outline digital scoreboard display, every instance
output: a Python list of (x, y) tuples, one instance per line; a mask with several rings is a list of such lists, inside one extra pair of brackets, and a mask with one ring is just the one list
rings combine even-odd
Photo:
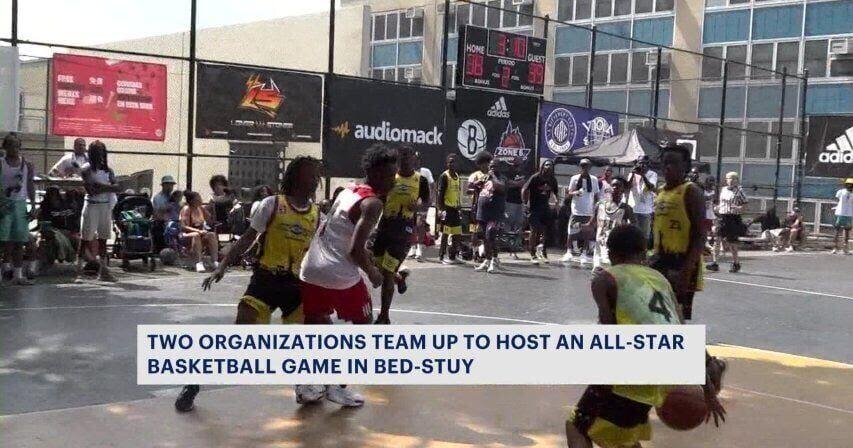
[(457, 85), (533, 94), (543, 94), (546, 58), (546, 40), (529, 36), (467, 25), (460, 28), (458, 58)]

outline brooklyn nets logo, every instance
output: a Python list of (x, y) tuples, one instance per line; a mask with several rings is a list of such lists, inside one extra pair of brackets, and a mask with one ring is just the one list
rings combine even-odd
[(479, 120), (469, 119), (462, 123), (457, 132), (457, 143), (460, 153), (469, 160), (474, 160), (477, 154), (486, 149), (486, 130), (483, 124)]
[(578, 131), (576, 122), (571, 112), (564, 108), (555, 108), (548, 116), (545, 122), (544, 128), (546, 144), (553, 153), (562, 155), (567, 153), (573, 149)]

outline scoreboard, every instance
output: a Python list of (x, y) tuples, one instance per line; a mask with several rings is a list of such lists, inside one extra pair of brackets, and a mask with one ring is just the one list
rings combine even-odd
[(460, 29), (458, 56), (457, 85), (541, 95), (544, 87), (546, 52), (546, 40), (529, 36), (468, 25)]

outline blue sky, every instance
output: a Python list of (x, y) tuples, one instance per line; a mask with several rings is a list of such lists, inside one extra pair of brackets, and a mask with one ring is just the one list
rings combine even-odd
[[(19, 0), (19, 38), (28, 40), (88, 45), (185, 31), (189, 30), (190, 0)], [(204, 28), (256, 21), (288, 16), (328, 11), (328, 0), (198, 0), (198, 26)], [(11, 0), (0, 0), (0, 36), (9, 37), (11, 26)], [(51, 53), (44, 49), (24, 47), (21, 53), (44, 55)]]

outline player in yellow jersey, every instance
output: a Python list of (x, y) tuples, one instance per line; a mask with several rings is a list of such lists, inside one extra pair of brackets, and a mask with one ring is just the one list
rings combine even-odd
[[(438, 182), (436, 206), (439, 224), (437, 227), (440, 231), (439, 261), (443, 264), (460, 264), (463, 262), (458, 259), (460, 240), (462, 231), (460, 210), (461, 204), (461, 184), (460, 177), (456, 170), (456, 157), (453, 153), (446, 156), (446, 169), (439, 178)], [(449, 254), (448, 251), (448, 243), (450, 243)]]
[[(317, 187), (319, 180), (319, 160), (309, 157), (299, 156), (286, 167), (280, 195), (270, 196), (264, 199), (251, 219), (251, 225), (234, 245), (229, 248), (222, 263), (202, 284), (202, 290), (207, 291), (224, 277), (227, 267), (237, 262), (256, 240), (260, 241), (261, 252), (258, 263), (255, 267), (248, 287), (238, 305), (235, 324), (270, 324), (271, 313), (280, 308), (283, 323), (299, 324), (303, 323), (300, 289), (299, 271), (303, 257), (307, 250), (319, 224), (319, 209), (310, 199)], [(195, 397), (199, 391), (199, 385), (189, 385), (184, 387), (175, 404), (177, 411), (186, 412), (193, 408)], [(297, 386), (297, 401), (313, 401), (322, 397), (323, 387)]]
[(655, 201), (655, 209), (653, 225), (654, 243), (654, 252), (650, 265), (664, 275), (670, 282), (675, 292), (685, 320), (692, 320), (692, 306), (695, 292), (703, 289), (701, 258), (706, 239), (703, 221), (705, 214), (705, 202), (703, 190), (697, 184), (685, 181), (685, 176), (690, 166), (691, 151), (684, 145), (673, 145), (662, 148), (661, 161), (665, 185), (659, 189)]
[(381, 309), (374, 323), (379, 324), (390, 324), (389, 312), (394, 293), (395, 285), (401, 294), (405, 292), (405, 279), (407, 272), (397, 273), (414, 241), (417, 213), (430, 204), (429, 182), (414, 169), (416, 163), (414, 151), (411, 147), (405, 145), (397, 148), (399, 164), (393, 188), (386, 195), (383, 213), (378, 225), (373, 250), (374, 257), (384, 276), (381, 291)]
[[(597, 306), (600, 325), (677, 325), (682, 323), (677, 308), (674, 293), (667, 279), (658, 272), (645, 266), (646, 240), (641, 231), (633, 225), (619, 225), (612, 230), (606, 242), (612, 266), (596, 270), (591, 285), (592, 294)], [(570, 448), (592, 448), (593, 442), (603, 448), (640, 448), (640, 441), (651, 439), (651, 428), (648, 422), (648, 414), (652, 407), (662, 406), (668, 391), (667, 386), (649, 385), (625, 386), (592, 385), (587, 388), (566, 424), (567, 443)], [(716, 396), (720, 386), (722, 372), (721, 363), (715, 358), (706, 355), (706, 383), (703, 388), (708, 409), (707, 421), (713, 416), (716, 425), (724, 419), (725, 411)]]

